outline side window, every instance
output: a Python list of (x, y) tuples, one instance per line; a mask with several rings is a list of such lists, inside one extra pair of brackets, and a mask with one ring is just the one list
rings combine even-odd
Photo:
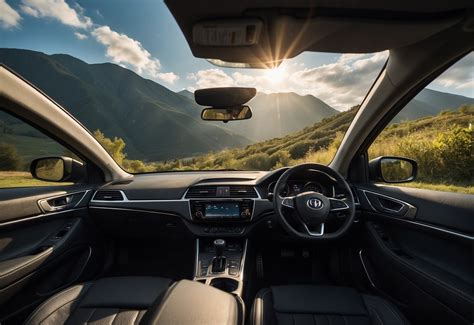
[[(398, 185), (443, 191), (474, 194), (474, 152), (473, 148), (474, 126), (474, 54), (470, 53), (448, 69), (407, 104), (383, 131), (369, 148), (368, 152), (370, 160), (383, 156), (405, 157), (415, 160), (418, 165), (418, 171), (416, 179), (412, 182), (403, 183)], [(401, 171), (403, 167), (399, 164), (397, 168)], [(383, 161), (389, 162), (394, 160), (387, 159)]]
[[(79, 161), (81, 160), (67, 149), (50, 138), (23, 121), (0, 110), (0, 188), (24, 187), (39, 186), (57, 186), (72, 185), (72, 182), (53, 182), (43, 181), (32, 177), (30, 170), (30, 164), (34, 159), (56, 156), (69, 157)], [(47, 166), (49, 161), (45, 160), (42, 166), (38, 167), (38, 176), (41, 177), (41, 170), (44, 177), (52, 177), (45, 172), (50, 171), (57, 174), (60, 169), (56, 161), (50, 160), (54, 165)]]

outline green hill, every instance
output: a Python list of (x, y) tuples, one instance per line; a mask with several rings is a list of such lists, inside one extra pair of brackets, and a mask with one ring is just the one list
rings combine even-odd
[(91, 131), (99, 129), (110, 137), (119, 136), (127, 142), (127, 153), (130, 158), (145, 160), (159, 160), (192, 155), (217, 149), (242, 146), (251, 142), (245, 137), (234, 133), (219, 126), (201, 121), (199, 117), (201, 108), (192, 101), (150, 80), (142, 78), (131, 71), (114, 64), (89, 64), (68, 55), (48, 55), (34, 51), (10, 49), (0, 49), (0, 61), (8, 66), (38, 87), (67, 109)]
[[(471, 192), (474, 172), (474, 160), (472, 139), (474, 135), (472, 127), (474, 120), (474, 105), (463, 105), (458, 110), (444, 111), (434, 116), (428, 116), (418, 119), (389, 125), (379, 136), (369, 150), (370, 159), (383, 155), (405, 156), (415, 159), (419, 165), (418, 181), (425, 183), (439, 183), (458, 184)], [(286, 136), (256, 143), (241, 149), (232, 149), (200, 156), (191, 159), (155, 164), (151, 167), (155, 170), (161, 170), (226, 169), (240, 169), (261, 170), (274, 169), (306, 162), (315, 162), (327, 164), (332, 160), (343, 136), (357, 110), (357, 106), (350, 110), (328, 118), (312, 126)]]

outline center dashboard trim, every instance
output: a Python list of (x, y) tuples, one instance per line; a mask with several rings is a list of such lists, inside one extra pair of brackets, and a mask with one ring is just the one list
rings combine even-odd
[[(262, 199), (261, 195), (255, 186), (252, 186), (257, 194), (257, 198), (244, 198), (234, 197), (230, 198), (220, 197), (213, 198), (205, 197), (199, 198), (199, 197), (190, 199), (185, 197), (191, 187), (188, 187), (185, 192), (180, 199), (152, 199), (140, 200), (142, 199), (134, 200), (136, 199), (130, 200), (123, 190), (107, 189), (107, 191), (115, 191), (119, 192), (122, 196), (122, 200), (113, 201), (103, 200), (96, 200), (95, 197), (98, 191), (103, 190), (103, 189), (96, 190), (93, 195), (90, 203), (105, 203), (108, 205), (112, 205), (116, 204), (118, 205), (130, 203), (144, 203), (163, 202), (161, 203), (170, 202), (187, 202), (189, 217), (194, 220), (191, 209), (191, 201), (198, 200), (223, 201), (238, 201), (243, 199), (252, 200), (253, 202), (252, 214), (248, 221), (252, 221), (254, 216), (255, 212), (256, 201), (268, 202), (268, 199)], [(116, 207), (107, 206), (108, 209), (126, 209), (122, 207)], [(90, 208), (103, 208), (99, 205), (89, 205)], [(147, 210), (143, 209), (143, 211), (151, 211)], [(202, 186), (200, 185), (193, 185), (196, 186)], [(138, 209), (132, 209), (135, 210), (140, 210)]]

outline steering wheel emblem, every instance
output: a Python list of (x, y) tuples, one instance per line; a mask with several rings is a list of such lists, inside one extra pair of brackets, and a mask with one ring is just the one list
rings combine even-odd
[(320, 199), (316, 198), (311, 198), (307, 200), (307, 206), (312, 209), (317, 210), (322, 209), (323, 207), (323, 203)]

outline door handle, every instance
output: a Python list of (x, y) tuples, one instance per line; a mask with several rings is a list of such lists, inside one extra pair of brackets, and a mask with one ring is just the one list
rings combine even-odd
[(73, 208), (79, 204), (85, 196), (89, 190), (84, 191), (73, 193), (52, 197), (38, 200), (38, 204), (43, 212), (53, 212), (63, 210), (70, 208)]
[(417, 208), (410, 204), (406, 202), (392, 197), (377, 193), (365, 190), (362, 190), (363, 193), (370, 206), (374, 211), (386, 213), (398, 217), (403, 218), (414, 219), (416, 215)]
[(71, 206), (71, 203), (73, 199), (72, 195), (68, 195), (70, 196), (64, 196), (52, 199), (43, 199), (38, 202), (41, 208), (46, 212), (50, 212), (62, 210), (67, 208)]

